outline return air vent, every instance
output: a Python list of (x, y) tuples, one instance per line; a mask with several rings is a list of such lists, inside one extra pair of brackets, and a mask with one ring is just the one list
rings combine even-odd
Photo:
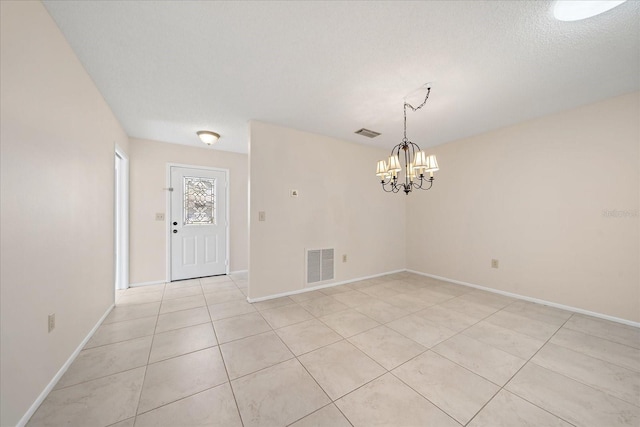
[(364, 128), (361, 129), (355, 132), (356, 134), (364, 136), (370, 138), (374, 138), (380, 135), (380, 133)]
[(306, 251), (306, 260), (307, 284), (322, 282), (334, 279), (334, 249), (314, 249)]

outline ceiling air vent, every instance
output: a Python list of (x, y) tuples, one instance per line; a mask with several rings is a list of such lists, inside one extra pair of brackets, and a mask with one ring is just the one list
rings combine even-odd
[(364, 128), (362, 128), (354, 133), (370, 138), (374, 138), (380, 135), (380, 133)]

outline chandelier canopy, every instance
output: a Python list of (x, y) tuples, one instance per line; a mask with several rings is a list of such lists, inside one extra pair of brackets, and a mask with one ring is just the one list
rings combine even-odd
[[(404, 136), (401, 142), (392, 149), (390, 157), (386, 160), (378, 161), (376, 174), (381, 180), (382, 187), (385, 192), (391, 192), (396, 193), (402, 190), (407, 195), (414, 189), (428, 190), (432, 187), (434, 179), (433, 173), (439, 170), (437, 161), (435, 155), (428, 155), (416, 144), (408, 140), (406, 127), (407, 107), (409, 107), (412, 111), (416, 111), (425, 105), (429, 97), (431, 88), (429, 87), (423, 103), (416, 107), (404, 101)], [(403, 171), (401, 161), (403, 161), (404, 167)], [(429, 177), (424, 176), (428, 171)], [(402, 172), (402, 179), (399, 178)]]

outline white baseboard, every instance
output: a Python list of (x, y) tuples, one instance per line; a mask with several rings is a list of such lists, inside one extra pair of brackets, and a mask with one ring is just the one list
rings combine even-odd
[(83, 348), (115, 306), (113, 303), (106, 311), (96, 324), (63, 365), (27, 411), (16, 425), (16, 427), (24, 427), (39, 407), (74, 361)]
[(159, 280), (155, 281), (151, 281), (145, 282), (133, 283), (129, 284), (129, 287), (137, 287), (154, 285), (168, 283), (164, 280)]
[(587, 315), (598, 318), (635, 327), (640, 328), (640, 322), (636, 322), (608, 315), (561, 304), (509, 292), (483, 286), (457, 280), (418, 271), (408, 269), (405, 271), (412, 273), (460, 285), (474, 288), (502, 295), (518, 299), (545, 305), (564, 310)]
[(259, 302), (278, 298), (286, 296), (294, 295), (313, 291), (336, 286), (369, 279), (388, 275), (408, 271), (404, 269), (399, 269), (401, 270), (396, 270), (373, 275), (363, 277), (355, 278), (343, 281), (326, 284), (313, 287), (307, 288), (275, 294), (263, 297), (255, 298), (251, 298), (247, 297), (247, 302), (252, 303)]
[(232, 274), (234, 274), (248, 273), (248, 270), (244, 269), (246, 270), (238, 270), (229, 272), (230, 276)]

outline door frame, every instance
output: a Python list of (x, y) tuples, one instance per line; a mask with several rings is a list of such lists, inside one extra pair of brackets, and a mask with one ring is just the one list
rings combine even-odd
[(115, 289), (127, 289), (129, 286), (129, 159), (126, 153), (116, 144), (115, 149), (114, 162), (120, 162), (119, 167), (114, 170), (115, 175), (114, 184), (114, 273)]
[(167, 162), (166, 167), (166, 192), (165, 215), (166, 241), (166, 283), (171, 282), (171, 253), (172, 249), (171, 238), (171, 198), (172, 194), (171, 181), (171, 168), (175, 167), (222, 172), (225, 174), (225, 179), (227, 187), (226, 192), (226, 225), (225, 229), (226, 237), (226, 258), (227, 262), (225, 268), (225, 274), (228, 275), (230, 271), (231, 258), (230, 249), (230, 225), (231, 221), (230, 214), (230, 176), (229, 169), (214, 167)]

